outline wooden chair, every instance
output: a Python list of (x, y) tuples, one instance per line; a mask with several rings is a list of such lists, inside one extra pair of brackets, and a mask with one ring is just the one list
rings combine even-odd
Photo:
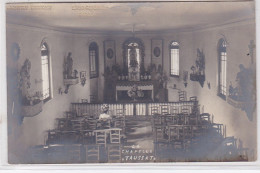
[(124, 109), (116, 109), (116, 117), (114, 119), (114, 127), (122, 128), (122, 130), (125, 130), (126, 124), (125, 119), (126, 121), (125, 113)]
[(64, 148), (67, 153), (69, 163), (81, 163), (82, 161), (83, 156), (82, 155), (81, 148), (81, 144), (74, 144), (72, 145), (65, 145)]
[(199, 121), (199, 118), (197, 114), (195, 114), (191, 113), (189, 116), (189, 123), (187, 124), (194, 125), (198, 125)]
[(121, 162), (121, 146), (118, 144), (109, 144), (108, 147), (108, 162), (111, 163), (111, 162), (113, 163), (117, 162)]
[(122, 129), (122, 133), (125, 133), (126, 125), (125, 118), (123, 117), (117, 117), (112, 119), (112, 123), (114, 128), (118, 128)]
[(55, 144), (60, 144), (61, 140), (61, 136), (59, 132), (55, 130), (50, 130), (49, 129), (48, 134), (46, 142), (46, 145)]
[(159, 110), (158, 106), (152, 106), (151, 109), (151, 115), (153, 116), (154, 115), (158, 115), (159, 114)]
[(97, 129), (107, 129), (111, 128), (111, 124), (112, 120), (110, 119), (101, 119), (103, 120), (98, 120), (97, 123)]
[(202, 113), (201, 115), (200, 113), (199, 120), (200, 124), (209, 124), (210, 122), (210, 114), (208, 113)]
[(68, 122), (67, 118), (58, 118), (56, 119), (57, 123), (57, 129), (60, 130), (68, 130)]
[(168, 128), (168, 142), (176, 141), (181, 139), (181, 133), (180, 135), (182, 127), (181, 125), (170, 125)]
[(158, 106), (152, 106), (151, 109), (151, 117), (152, 115), (151, 121), (152, 127), (152, 131), (154, 131), (154, 127), (157, 125), (161, 125), (162, 123), (161, 116), (160, 118), (159, 110)]
[(192, 96), (191, 98), (190, 96), (190, 101), (197, 101), (197, 96)]
[(162, 118), (164, 118), (160, 115), (153, 115), (151, 119), (152, 131), (153, 133), (155, 128), (155, 127), (159, 127), (163, 125), (163, 121)]
[(154, 128), (154, 141), (157, 143), (166, 143), (168, 142), (167, 137), (166, 131), (165, 127), (160, 125), (156, 125)]
[(121, 142), (121, 129), (117, 128), (113, 129), (111, 129), (110, 132), (110, 143), (113, 144), (120, 144)]
[(106, 130), (95, 130), (94, 133), (96, 137), (95, 140), (96, 138), (96, 144), (106, 146), (107, 142), (107, 135)]
[(189, 114), (185, 113), (179, 113), (176, 117), (177, 126), (178, 125), (182, 125), (189, 124)]
[(169, 105), (163, 105), (159, 106), (161, 107), (161, 115), (168, 115), (169, 113)]
[(186, 101), (187, 100), (186, 96), (186, 92), (184, 91), (180, 91), (178, 92), (179, 96), (179, 101)]
[(88, 99), (81, 99), (81, 103), (88, 103)]
[(100, 151), (100, 146), (98, 145), (88, 145), (84, 146), (86, 147), (86, 161), (87, 163), (92, 162), (96, 163), (100, 161), (100, 155), (99, 157)]
[(87, 129), (92, 130), (96, 130), (97, 125), (97, 121), (96, 118), (90, 116), (88, 117), (87, 117), (86, 121)]
[(177, 115), (179, 112), (179, 107), (177, 106), (170, 106), (170, 114), (173, 115)]
[(210, 130), (211, 132), (216, 133), (220, 135), (224, 136), (224, 128), (223, 124), (211, 123), (213, 124), (209, 124), (211, 125)]
[(68, 119), (72, 119), (76, 117), (76, 115), (77, 117), (76, 112), (68, 111), (65, 112), (65, 117)]
[(67, 131), (60, 131), (60, 136), (61, 136), (60, 138), (63, 144), (78, 144), (80, 142), (81, 138), (81, 134), (79, 132), (71, 130)]
[(191, 106), (187, 105), (185, 105), (181, 106), (181, 108), (180, 113), (184, 113), (189, 114), (191, 113)]
[(115, 110), (116, 114), (116, 117), (124, 117), (125, 116), (124, 109), (117, 109)]
[(78, 118), (76, 119), (70, 120), (72, 124), (72, 130), (79, 131), (80, 132), (88, 128), (86, 126), (85, 118)]

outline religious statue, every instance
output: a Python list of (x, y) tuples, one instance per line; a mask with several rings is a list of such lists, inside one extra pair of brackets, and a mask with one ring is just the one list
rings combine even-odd
[(137, 51), (135, 47), (131, 47), (129, 51), (129, 80), (132, 81), (139, 81), (140, 79), (140, 75), (139, 66), (137, 58), (138, 58), (137, 55)]
[(130, 67), (134, 68), (138, 66), (137, 57), (136, 49), (133, 47), (130, 49), (129, 55), (130, 53)]
[(31, 85), (30, 80), (30, 75), (31, 63), (29, 59), (26, 59), (23, 66), (22, 67), (19, 74), (20, 80), (19, 78), (20, 83), (19, 84), (19, 88), (23, 97), (27, 95), (28, 95), (28, 89), (29, 89)]
[(72, 77), (73, 79), (73, 60), (71, 56), (71, 52), (69, 52), (67, 58), (65, 60), (65, 65), (64, 63), (65, 68), (64, 66), (65, 78), (71, 79)]

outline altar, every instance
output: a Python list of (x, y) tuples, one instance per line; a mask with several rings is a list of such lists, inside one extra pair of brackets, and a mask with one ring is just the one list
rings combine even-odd
[(153, 102), (154, 100), (154, 89), (153, 82), (151, 81), (118, 81), (116, 85), (116, 101), (120, 101), (120, 96), (119, 98), (120, 92), (126, 92), (128, 91), (135, 85), (140, 89), (145, 92), (147, 91), (146, 97), (152, 98), (151, 99)]

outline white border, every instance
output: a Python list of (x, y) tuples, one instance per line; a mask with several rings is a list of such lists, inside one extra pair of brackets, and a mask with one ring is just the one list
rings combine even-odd
[[(243, 162), (245, 163), (237, 162), (201, 162), (193, 163), (189, 162), (181, 163), (141, 163), (133, 164), (129, 163), (111, 164), (82, 164), (52, 165), (32, 165), (28, 164), (20, 165), (7, 165), (7, 122), (6, 112), (7, 108), (6, 97), (7, 99), (6, 92), (6, 50), (6, 26), (5, 7), (5, 3), (12, 2), (72, 2), (71, 0), (6, 0), (2, 0), (0, 3), (1, 21), (0, 19), (1, 28), (0, 43), (1, 47), (0, 52), (0, 81), (2, 81), (0, 88), (0, 154), (1, 158), (0, 163), (0, 172), (6, 171), (7, 172), (26, 172), (39, 171), (48, 172), (52, 170), (56, 172), (83, 172), (83, 170), (95, 171), (96, 172), (100, 171), (111, 172), (131, 172), (135, 171), (146, 172), (152, 172), (156, 171), (163, 170), (167, 172), (173, 170), (181, 172), (185, 169), (187, 173), (190, 170), (202, 172), (209, 172), (209, 170), (218, 171), (234, 171), (238, 172), (245, 171), (255, 172), (260, 170), (260, 137), (259, 126), (260, 118), (257, 118), (257, 132), (258, 151), (257, 155), (258, 160), (255, 162)], [(255, 0), (256, 6), (256, 41), (257, 80), (257, 86), (260, 86), (259, 70), (260, 66), (259, 55), (258, 51), (260, 50), (259, 41), (260, 36), (259, 32), (260, 24), (259, 26), (260, 18), (260, 2)], [(73, 2), (90, 2), (97, 1), (102, 2), (110, 0), (74, 0)], [(257, 91), (257, 106), (259, 109), (259, 99), (260, 95)], [(259, 115), (259, 111), (257, 108), (257, 115)], [(115, 2), (118, 1), (123, 2), (119, 0), (114, 0)], [(221, 0), (224, 1), (232, 1), (230, 0)], [(139, 1), (137, 0), (131, 0), (134, 1)], [(150, 1), (148, 0), (142, 0), (145, 1)]]

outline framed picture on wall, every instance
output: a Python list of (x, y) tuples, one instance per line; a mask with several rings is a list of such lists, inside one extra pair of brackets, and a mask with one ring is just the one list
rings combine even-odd
[(81, 71), (80, 73), (80, 77), (81, 85), (84, 86), (86, 81), (86, 71)]
[(151, 63), (156, 65), (157, 68), (159, 65), (163, 66), (163, 40), (161, 39), (152, 39), (151, 42)]
[(112, 70), (112, 66), (116, 63), (116, 56), (115, 45), (115, 41), (113, 40), (105, 40), (104, 43), (104, 65), (105, 71), (108, 66), (110, 70)]

